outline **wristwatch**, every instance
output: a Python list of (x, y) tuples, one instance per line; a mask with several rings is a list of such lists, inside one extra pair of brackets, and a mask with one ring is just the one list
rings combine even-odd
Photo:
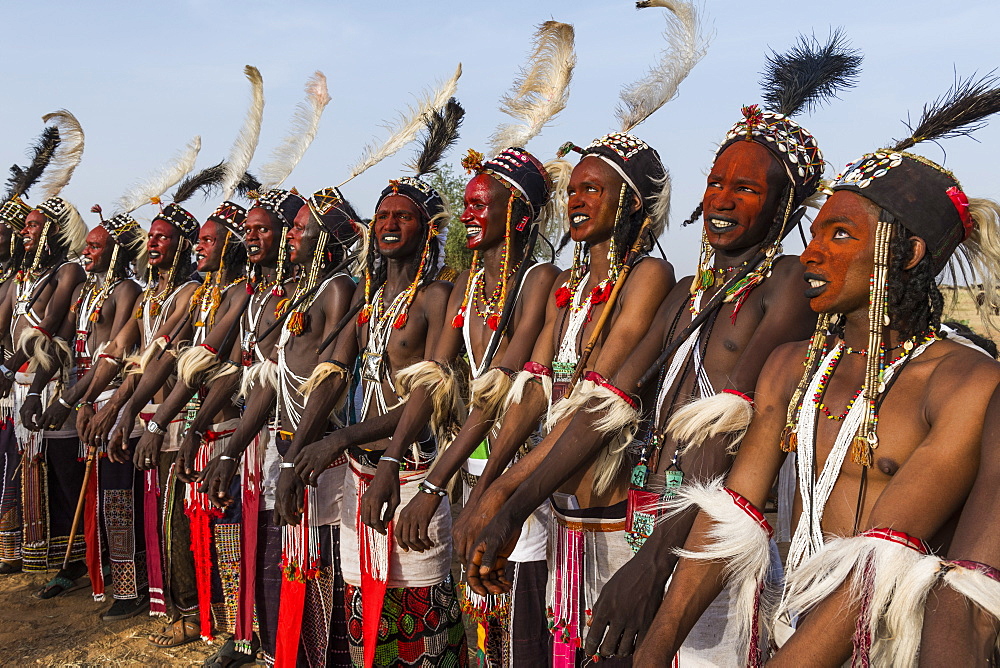
[(168, 432), (159, 426), (158, 424), (150, 420), (147, 424), (146, 431), (158, 435), (164, 435)]

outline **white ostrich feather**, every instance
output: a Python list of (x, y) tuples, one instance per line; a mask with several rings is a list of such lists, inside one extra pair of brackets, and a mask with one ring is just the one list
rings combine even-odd
[(146, 179), (134, 185), (116, 201), (116, 210), (121, 213), (129, 213), (144, 205), (150, 203), (151, 198), (158, 198), (179, 182), (194, 168), (196, 160), (201, 148), (201, 136), (195, 136), (178, 155), (174, 160)]
[(315, 137), (323, 111), (331, 99), (328, 92), (326, 77), (322, 72), (317, 71), (308, 81), (305, 88), (307, 96), (305, 101), (297, 107), (293, 120), (291, 132), (273, 152), (270, 161), (261, 167), (260, 180), (265, 191), (278, 187), (287, 179), (303, 156)]
[(85, 140), (84, 134), (79, 122), (69, 111), (63, 109), (46, 115), (42, 119), (45, 124), (55, 125), (59, 131), (60, 142), (45, 172), (44, 177), (40, 185), (43, 200), (57, 196), (69, 182), (75, 169), (82, 158)]
[(534, 48), (525, 67), (523, 67), (510, 92), (501, 99), (500, 110), (520, 122), (500, 125), (490, 139), (491, 154), (495, 155), (509, 147), (524, 147), (553, 117), (564, 109), (569, 100), (569, 86), (576, 61), (574, 46), (574, 28), (570, 25), (554, 21), (548, 21), (539, 26), (534, 41)]
[(426, 127), (426, 116), (429, 112), (443, 108), (454, 95), (457, 88), (457, 83), (462, 73), (462, 67), (460, 63), (453, 76), (435, 91), (422, 94), (417, 100), (417, 104), (408, 108), (408, 113), (401, 114), (396, 123), (385, 125), (391, 134), (389, 138), (380, 145), (373, 143), (366, 146), (359, 161), (351, 170), (347, 178), (339, 187), (361, 174), (382, 160), (394, 154), (415, 139), (420, 131)]
[(647, 0), (636, 4), (638, 8), (661, 7), (669, 10), (666, 14), (667, 25), (664, 35), (669, 47), (661, 53), (660, 60), (646, 76), (624, 88), (620, 95), (621, 103), (615, 113), (621, 124), (621, 132), (627, 133), (676, 96), (679, 85), (707, 52), (708, 39), (701, 34), (697, 9), (692, 3), (679, 0)]
[(251, 85), (251, 103), (239, 134), (230, 150), (229, 155), (224, 165), (222, 184), (223, 201), (231, 199), (238, 184), (249, 167), (258, 144), (265, 102), (262, 77), (258, 69), (250, 65), (246, 65), (244, 72)]

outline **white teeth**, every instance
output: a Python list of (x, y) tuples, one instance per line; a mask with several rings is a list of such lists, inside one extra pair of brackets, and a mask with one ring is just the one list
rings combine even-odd
[(260, 249), (260, 247), (255, 245), (252, 245), (248, 246), (248, 252), (251, 254), (256, 254)]
[(809, 282), (810, 286), (814, 288), (820, 287), (826, 285), (827, 281), (819, 280), (815, 279), (811, 279), (807, 282)]
[(400, 237), (395, 235), (382, 235), (382, 241), (386, 243), (394, 243), (400, 240)]
[(467, 239), (479, 235), (483, 229), (479, 226), (473, 225), (466, 226)]
[(722, 229), (735, 226), (735, 223), (714, 218), (709, 221), (714, 227), (718, 229)]
[(584, 214), (575, 214), (571, 217), (571, 221), (573, 224), (577, 224), (589, 219), (589, 217)]

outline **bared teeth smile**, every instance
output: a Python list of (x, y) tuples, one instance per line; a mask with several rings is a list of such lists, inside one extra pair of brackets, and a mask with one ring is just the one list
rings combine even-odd
[(467, 225), (466, 228), (466, 232), (467, 238), (471, 238), (477, 236), (482, 232), (482, 227), (475, 225)]
[(811, 287), (816, 288), (821, 287), (827, 284), (827, 281), (814, 279), (809, 279), (808, 282)]
[(397, 243), (401, 238), (397, 235), (392, 235), (386, 234), (388, 235), (382, 235), (381, 240), (384, 243)]
[(736, 223), (733, 222), (715, 218), (711, 218), (709, 222), (714, 228), (719, 229), (725, 229), (736, 226)]
[(573, 214), (570, 219), (572, 225), (578, 225), (590, 219), (590, 217), (584, 214)]

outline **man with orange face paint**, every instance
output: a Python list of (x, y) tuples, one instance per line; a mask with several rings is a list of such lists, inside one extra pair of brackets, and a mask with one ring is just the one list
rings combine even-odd
[[(754, 411), (751, 395), (764, 362), (777, 346), (807, 337), (816, 320), (801, 292), (802, 269), (794, 256), (781, 256), (781, 242), (802, 217), (806, 200), (816, 193), (825, 164), (814, 137), (789, 117), (851, 83), (860, 61), (835, 34), (828, 45), (804, 38), (789, 55), (774, 55), (764, 76), (769, 112), (755, 105), (743, 108), (743, 117), (727, 132), (709, 172), (703, 198), (689, 222), (703, 218), (702, 249), (697, 274), (681, 280), (661, 306), (654, 325), (612, 382), (643, 394), (653, 409), (652, 421), (631, 473), (627, 523), (630, 546), (636, 555), (613, 576), (605, 593), (596, 602), (586, 644), (587, 655), (629, 656), (653, 619), (676, 560), (673, 550), (686, 538), (694, 513), (656, 523), (663, 505), (683, 485), (712, 478), (725, 472)], [(731, 602), (727, 592), (716, 601), (679, 655), (681, 663), (703, 661), (723, 666), (740, 662), (736, 641), (725, 634)], [(581, 415), (571, 429), (573, 438), (592, 439), (594, 416)], [(811, 72), (813, 76), (791, 91), (782, 85), (789, 71)]]
[[(699, 510), (661, 607), (636, 656), (646, 665), (666, 665), (727, 579), (735, 600), (731, 622), (737, 628), (743, 659), (751, 666), (838, 666), (851, 659), (853, 665), (915, 666), (925, 597), (938, 578), (939, 560), (928, 553), (946, 548), (976, 472), (987, 404), (1000, 379), (1000, 365), (967, 341), (943, 339), (939, 331), (943, 301), (935, 279), (956, 252), (969, 262), (984, 288), (984, 318), (995, 318), (1000, 276), (1000, 207), (992, 202), (967, 198), (953, 174), (907, 149), (921, 141), (963, 134), (1000, 108), (1000, 91), (995, 78), (962, 82), (925, 110), (910, 137), (861, 158), (831, 182), (831, 195), (811, 226), (813, 237), (800, 259), (805, 268), (803, 292), (820, 318), (810, 341), (784, 344), (770, 355), (755, 389), (756, 412), (729, 476), (681, 487), (673, 511)], [(773, 481), (788, 452), (795, 452), (798, 489), (794, 527), (783, 588), (767, 557), (771, 530), (761, 511)], [(777, 653), (763, 644), (762, 628), (773, 627)]]

